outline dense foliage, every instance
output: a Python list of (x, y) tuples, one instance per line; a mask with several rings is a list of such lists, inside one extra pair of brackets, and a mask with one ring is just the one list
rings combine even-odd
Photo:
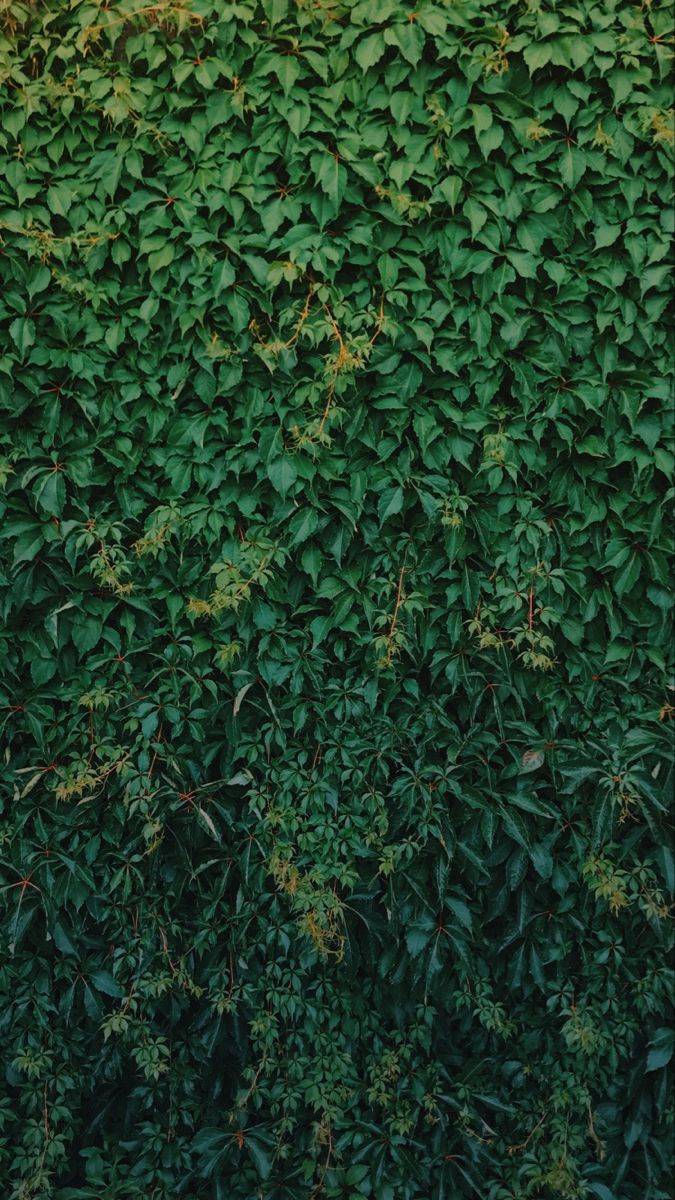
[(668, 554), (671, 454), (667, 319), (672, 131), (669, 68), (672, 13), (654, 0), (492, 0), (360, 0), (1, 0), (1, 303), (3, 776), (0, 870), (5, 917), (0, 987), (5, 1058), (0, 1177), (13, 1200), (360, 1200), (661, 1200), (670, 1194), (669, 1062), (672, 1052), (668, 937), (674, 870), (667, 829), (671, 789)]

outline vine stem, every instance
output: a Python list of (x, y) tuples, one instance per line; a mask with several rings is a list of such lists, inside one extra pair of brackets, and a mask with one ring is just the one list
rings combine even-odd
[(338, 342), (339, 349), (337, 358), (331, 370), (331, 380), (328, 391), (326, 402), (319, 427), (318, 436), (321, 437), (331, 408), (334, 395), (337, 377), (342, 366), (348, 357), (344, 341), (334, 318), (327, 305), (324, 303), (323, 307), (332, 327), (334, 335)]
[(255, 1091), (257, 1086), (258, 1080), (264, 1069), (266, 1062), (266, 1058), (264, 1054), (256, 1070), (251, 1084), (242, 1100), (238, 1101), (238, 1108), (244, 1108)]
[(306, 297), (304, 306), (297, 323), (293, 334), (289, 340), (284, 344), (286, 349), (291, 348), (297, 340), (304, 324), (308, 318), (314, 291), (314, 283), (310, 281), (308, 293)]
[(547, 1115), (548, 1110), (544, 1110), (543, 1114), (533, 1127), (525, 1140), (518, 1144), (509, 1146), (507, 1150), (508, 1155), (512, 1155), (526, 1148), (536, 1132), (542, 1125)]
[[(149, 768), (148, 773), (148, 777), (151, 777), (155, 766), (158, 755), (158, 751), (155, 751), (151, 762)], [(158, 734), (157, 738), (156, 740), (158, 744), (162, 742), (163, 727), (161, 723)]]
[(325, 1162), (322, 1169), (320, 1178), (311, 1195), (310, 1200), (316, 1200), (323, 1189), (324, 1183), (330, 1164), (333, 1150), (332, 1131), (330, 1124), (328, 1124), (327, 1132), (328, 1142), (327, 1154)]
[(368, 343), (371, 348), (379, 336), (382, 330), (384, 315), (384, 292), (381, 297), (377, 323), (376, 328)]
[(106, 30), (122, 22), (129, 22), (137, 17), (153, 13), (174, 12), (188, 17), (196, 24), (203, 25), (203, 19), (199, 14), (183, 8), (179, 5), (172, 5), (170, 0), (162, 0), (162, 2), (143, 6), (130, 12), (117, 15), (112, 15), (110, 20), (96, 25), (88, 26), (84, 32), (97, 33), (102, 30)]
[(402, 600), (403, 585), (403, 581), (406, 568), (404, 563), (400, 569), (394, 610), (387, 640), (387, 659), (390, 663), (392, 654), (392, 644)]
[[(332, 376), (328, 391), (326, 402), (318, 430), (318, 437), (322, 435), (331, 409), (334, 396), (337, 377), (342, 366), (349, 356), (343, 339), (336, 322), (327, 305), (323, 304), (324, 309), (333, 329), (334, 335), (338, 342), (339, 350), (337, 359), (331, 370)], [(370, 348), (381, 334), (384, 316), (384, 294), (381, 295), (378, 319), (375, 330), (368, 343)]]

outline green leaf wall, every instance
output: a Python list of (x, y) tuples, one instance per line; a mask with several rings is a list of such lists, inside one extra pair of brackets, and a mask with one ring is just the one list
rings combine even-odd
[(396, 0), (110, 0), (1, 0), (0, 348), (2, 887), (0, 1174), (8, 1200), (668, 1200), (672, 1162), (670, 916), (675, 872), (669, 838), (672, 793), (671, 556), (671, 341), (672, 9), (658, 2)]

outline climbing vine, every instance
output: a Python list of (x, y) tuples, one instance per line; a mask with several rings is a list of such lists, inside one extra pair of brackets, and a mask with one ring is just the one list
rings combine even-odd
[(671, 1193), (673, 663), (672, 658), (672, 357), (667, 317), (672, 239), (672, 8), (659, 2), (522, 0), (237, 0), (0, 0), (0, 207), (1, 813), (3, 1091), (0, 1097), (0, 1176), (10, 1200), (666, 1200)]

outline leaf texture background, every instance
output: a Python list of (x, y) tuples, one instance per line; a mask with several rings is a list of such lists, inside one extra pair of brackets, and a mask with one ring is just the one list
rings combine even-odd
[(668, 1200), (672, 1165), (670, 916), (673, 896), (671, 607), (672, 357), (667, 315), (672, 237), (672, 9), (658, 2), (495, 3), (374, 0), (1, 1), (0, 265), (1, 705), (3, 760), (0, 879), (3, 895), (1, 1177), (10, 1200), (462, 1200)]

